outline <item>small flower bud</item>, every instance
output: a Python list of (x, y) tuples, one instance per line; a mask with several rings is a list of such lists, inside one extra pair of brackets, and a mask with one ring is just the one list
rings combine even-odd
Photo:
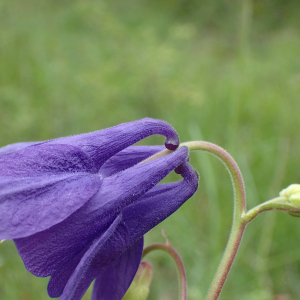
[(285, 197), (290, 204), (294, 207), (299, 209), (299, 212), (294, 212), (288, 213), (293, 216), (300, 217), (300, 184), (291, 184), (290, 186), (280, 192), (280, 196), (283, 197)]
[(289, 201), (294, 204), (300, 204), (300, 184), (292, 184), (287, 188), (281, 191), (280, 194), (281, 197), (286, 197), (288, 201)]
[(146, 262), (141, 262), (141, 263), (134, 279), (131, 285), (123, 298), (123, 300), (146, 300), (148, 296), (149, 292), (150, 285), (152, 280), (152, 266), (150, 263)]

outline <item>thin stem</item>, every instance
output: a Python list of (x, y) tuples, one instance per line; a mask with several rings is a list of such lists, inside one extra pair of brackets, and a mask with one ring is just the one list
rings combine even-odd
[[(230, 174), (233, 186), (235, 198), (235, 207), (236, 211), (234, 212), (244, 213), (246, 209), (246, 203), (245, 190), (243, 181), (241, 173), (237, 164), (234, 160), (229, 154), (226, 150), (212, 143), (201, 141), (191, 141), (193, 142), (180, 143), (179, 148), (184, 146), (188, 147), (190, 151), (201, 150), (212, 154), (220, 159), (224, 164), (228, 170), (229, 174)], [(140, 163), (144, 163), (172, 153), (172, 151), (166, 149), (160, 152), (159, 152), (145, 160)]]
[(242, 238), (246, 223), (243, 222), (242, 217), (246, 209), (246, 201), (244, 184), (241, 173), (237, 164), (231, 156), (222, 148), (212, 143), (200, 141), (182, 143), (181, 146), (186, 146), (191, 150), (201, 150), (212, 154), (220, 159), (225, 165), (230, 175), (234, 191), (234, 211), (232, 228), (228, 242), (223, 256), (207, 294), (205, 300), (217, 300), (221, 291), (232, 265)]
[(160, 250), (164, 251), (170, 255), (172, 257), (176, 264), (178, 273), (179, 283), (179, 299), (182, 300), (186, 300), (187, 298), (187, 284), (186, 275), (183, 263), (178, 254), (171, 245), (167, 239), (167, 244), (160, 244), (162, 243), (153, 244), (145, 248), (143, 252), (143, 257), (144, 257), (151, 252), (155, 250)]
[(230, 236), (227, 245), (220, 263), (210, 287), (206, 296), (204, 300), (217, 300), (220, 294), (226, 280), (235, 258), (243, 235), (246, 224), (234, 222), (232, 226)]
[(248, 223), (253, 219), (259, 214), (264, 211), (271, 210), (281, 210), (286, 212), (295, 213), (299, 213), (299, 208), (294, 206), (286, 200), (286, 197), (278, 197), (276, 198), (275, 198), (260, 204), (257, 206), (253, 208), (243, 215), (242, 218), (244, 223)]
[[(245, 190), (242, 176), (237, 164), (231, 156), (222, 148), (212, 143), (201, 141), (194, 141), (180, 144), (179, 147), (187, 146), (191, 151), (196, 150), (201, 150), (212, 154), (220, 159), (226, 167), (231, 177), (234, 193), (234, 210), (233, 221), (231, 231), (227, 245), (221, 261), (207, 294), (204, 300), (217, 300), (230, 270), (237, 252), (239, 246), (247, 223), (248, 223), (260, 213), (263, 211), (272, 210), (281, 210), (289, 213), (294, 216), (300, 217), (300, 204), (298, 199), (291, 201), (289, 199), (286, 195), (273, 199), (261, 204), (246, 212), (246, 203)], [(172, 153), (168, 150), (165, 150), (158, 153), (144, 161), (141, 163)]]
[[(233, 221), (230, 236), (223, 256), (207, 294), (205, 300), (214, 300), (218, 299), (220, 293), (230, 270), (242, 238), (246, 223), (242, 218), (246, 210), (246, 201), (244, 184), (241, 173), (237, 164), (231, 156), (222, 148), (212, 143), (201, 141), (193, 141), (180, 144), (179, 148), (186, 145), (191, 151), (196, 150), (201, 150), (212, 154), (221, 160), (226, 167), (230, 175), (234, 192), (234, 210)], [(144, 162), (169, 154), (170, 150), (164, 150), (149, 158)]]
[[(149, 161), (151, 161), (158, 158), (165, 156), (173, 152), (173, 151), (166, 149), (163, 150), (153, 155), (139, 163), (140, 164), (145, 163)], [(180, 148), (180, 147), (181, 146), (177, 147)]]

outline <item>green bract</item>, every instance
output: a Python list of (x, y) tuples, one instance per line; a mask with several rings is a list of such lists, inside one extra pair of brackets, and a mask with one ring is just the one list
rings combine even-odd
[(123, 299), (124, 300), (146, 300), (148, 296), (149, 292), (150, 285), (152, 280), (152, 266), (150, 263), (146, 262), (142, 262), (140, 265), (135, 277), (130, 287), (126, 293)]

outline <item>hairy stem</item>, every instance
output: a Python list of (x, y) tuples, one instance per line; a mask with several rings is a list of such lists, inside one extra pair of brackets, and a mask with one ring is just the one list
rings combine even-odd
[(233, 221), (230, 236), (223, 256), (207, 294), (205, 300), (217, 300), (221, 291), (232, 265), (242, 238), (246, 223), (243, 221), (242, 216), (245, 212), (246, 208), (246, 201), (244, 184), (241, 173), (237, 164), (231, 156), (222, 148), (212, 143), (200, 141), (182, 143), (180, 146), (186, 146), (191, 150), (201, 150), (212, 154), (221, 160), (226, 167), (230, 175), (234, 192), (234, 210)]
[[(273, 199), (261, 204), (246, 212), (246, 204), (245, 189), (241, 173), (237, 164), (231, 156), (222, 148), (212, 143), (201, 141), (193, 141), (180, 144), (179, 147), (186, 146), (188, 147), (190, 151), (197, 150), (204, 151), (214, 155), (221, 160), (226, 167), (230, 175), (234, 192), (234, 208), (233, 221), (231, 231), (227, 245), (221, 261), (215, 275), (207, 294), (204, 300), (217, 300), (230, 270), (238, 249), (247, 223), (248, 223), (260, 213), (263, 211), (272, 210), (281, 210), (295, 215), (300, 217), (300, 208), (287, 201), (286, 197), (280, 197)], [(164, 150), (143, 161), (144, 162), (149, 161), (173, 152), (169, 150)]]
[(275, 198), (260, 204), (245, 213), (242, 217), (244, 222), (248, 223), (252, 220), (259, 214), (264, 211), (271, 210), (279, 210), (291, 213), (299, 213), (299, 208), (294, 206), (286, 200), (286, 197), (279, 197)]
[(182, 300), (186, 300), (187, 298), (187, 284), (186, 275), (183, 263), (178, 254), (171, 245), (167, 239), (167, 244), (163, 244), (157, 243), (158, 244), (153, 244), (145, 248), (143, 252), (143, 257), (147, 255), (149, 253), (155, 250), (160, 250), (164, 251), (170, 255), (172, 257), (176, 264), (178, 273), (179, 283), (179, 299)]
[[(222, 148), (212, 143), (201, 141), (193, 141), (180, 144), (179, 147), (186, 146), (192, 151), (197, 150), (208, 152), (219, 158), (226, 167), (230, 175), (234, 192), (234, 210), (233, 221), (230, 236), (223, 256), (207, 294), (205, 300), (214, 300), (218, 299), (220, 293), (230, 270), (242, 238), (246, 223), (242, 217), (245, 213), (246, 209), (246, 201), (244, 184), (241, 173), (237, 164), (231, 156)], [(143, 161), (144, 162), (169, 154), (172, 151), (164, 150)]]

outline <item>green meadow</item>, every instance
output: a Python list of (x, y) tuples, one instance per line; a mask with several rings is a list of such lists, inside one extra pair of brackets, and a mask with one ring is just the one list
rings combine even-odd
[[(152, 0), (104, 0), (100, 1), (82, 0), (49, 1), (43, 0), (0, 0), (0, 147), (16, 142), (27, 141), (38, 141), (98, 130), (121, 123), (148, 117), (166, 120), (178, 131), (181, 141), (204, 140), (215, 143), (227, 150), (239, 164), (246, 186), (248, 208), (275, 197), (291, 183), (300, 183), (300, 4), (296, 1), (244, 0), (240, 1)], [(224, 250), (230, 231), (233, 207), (233, 194), (229, 175), (221, 162), (207, 153), (192, 152), (191, 163), (200, 175), (199, 190), (179, 210), (145, 236), (145, 243), (165, 242), (160, 231), (164, 228), (171, 243), (181, 256), (185, 265), (188, 279), (188, 300), (199, 300), (204, 298)], [(219, 300), (300, 300), (300, 220), (282, 212), (270, 211), (261, 214), (248, 225), (236, 259)], [(48, 279), (35, 277), (26, 271), (12, 241), (4, 241), (0, 246), (0, 300), (49, 300), (46, 289)], [(151, 253), (146, 259), (154, 265), (154, 276), (148, 300), (176, 300), (178, 287), (175, 265), (165, 253)], [(140, 144), (162, 144), (165, 140), (159, 136), (144, 139)], [(180, 180), (180, 175), (170, 174), (166, 181)], [(83, 299), (90, 299), (90, 289)]]

